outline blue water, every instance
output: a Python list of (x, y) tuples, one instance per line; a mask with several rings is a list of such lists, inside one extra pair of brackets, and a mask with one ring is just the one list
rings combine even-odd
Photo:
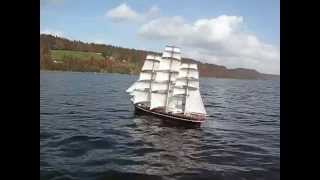
[(199, 179), (280, 179), (280, 85), (279, 80), (241, 80), (206, 78), (200, 78), (200, 89), (209, 118), (199, 127), (188, 127), (169, 124), (157, 118), (148, 116), (138, 116), (134, 114), (134, 109), (125, 90), (138, 78), (134, 76), (113, 74), (103, 74), (72, 72), (57, 72), (41, 71), (40, 88), (40, 175), (41, 179)]

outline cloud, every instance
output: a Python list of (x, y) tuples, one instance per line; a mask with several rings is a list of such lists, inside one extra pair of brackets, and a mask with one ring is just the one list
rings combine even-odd
[(174, 16), (176, 17), (168, 18), (161, 18), (155, 19), (142, 26), (139, 31), (139, 34), (143, 36), (144, 37), (154, 39), (169, 39), (178, 40), (182, 38), (183, 37), (187, 36), (191, 27), (187, 24), (185, 24), (183, 18), (179, 16)]
[(145, 13), (144, 17), (145, 15), (145, 19), (149, 18), (153, 18), (158, 16), (160, 13), (160, 8), (159, 10), (158, 6), (154, 5)]
[(125, 3), (123, 3), (117, 7), (110, 10), (106, 13), (106, 16), (111, 18), (113, 20), (117, 22), (120, 21), (135, 21), (139, 19), (140, 17), (140, 16), (137, 12), (132, 9)]
[(127, 21), (136, 22), (144, 22), (148, 20), (156, 17), (159, 15), (160, 9), (155, 5), (153, 6), (144, 13), (140, 13), (134, 10), (129, 6), (125, 3), (124, 3), (106, 12), (105, 16), (109, 18), (115, 22), (123, 22)]
[(45, 30), (41, 30), (40, 33), (41, 34), (49, 34), (55, 36), (64, 37), (65, 36), (63, 32), (54, 30), (46, 29)]
[(178, 45), (186, 49), (183, 51), (186, 56), (211, 63), (215, 63), (224, 65), (230, 68), (239, 68), (239, 67), (256, 69), (261, 72), (279, 74), (280, 72), (280, 49), (272, 45), (260, 41), (255, 35), (248, 33), (243, 30), (244, 19), (240, 16), (234, 16), (222, 15), (215, 18), (207, 19), (199, 19), (192, 23), (188, 23), (184, 18), (179, 16), (171, 17), (162, 17), (154, 19), (142, 25), (137, 33), (143, 38), (157, 40), (164, 40)]

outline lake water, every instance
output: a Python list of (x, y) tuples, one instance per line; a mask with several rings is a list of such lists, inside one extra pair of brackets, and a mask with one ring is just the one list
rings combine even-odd
[(157, 118), (148, 116), (138, 116), (134, 114), (134, 109), (125, 90), (138, 78), (134, 76), (113, 74), (103, 74), (72, 72), (58, 72), (40, 71), (40, 179), (204, 179), (280, 179), (280, 80), (241, 80), (206, 78), (200, 78), (200, 90), (209, 118), (199, 127), (188, 127), (169, 124)]

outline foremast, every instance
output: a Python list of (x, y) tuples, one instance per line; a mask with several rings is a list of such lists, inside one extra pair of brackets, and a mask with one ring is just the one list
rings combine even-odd
[(152, 83), (154, 79), (155, 74), (160, 62), (161, 57), (160, 56), (152, 55), (147, 55), (143, 66), (139, 76), (139, 79), (132, 85), (126, 90), (132, 97), (131, 101), (135, 104), (139, 103), (143, 103), (148, 106), (150, 105), (151, 96), (152, 88)]
[[(174, 84), (174, 80), (173, 82), (171, 78), (172, 74), (172, 73), (176, 73), (176, 71), (172, 71), (172, 63), (174, 56), (175, 51), (174, 50), (178, 47), (172, 46), (166, 46), (168, 47), (164, 50), (169, 53), (170, 53), (170, 58), (169, 56), (170, 61), (169, 70), (169, 76), (167, 86), (166, 105), (165, 103), (165, 112), (168, 112), (168, 106), (170, 93), (171, 89), (171, 85)], [(180, 53), (180, 48), (178, 52), (175, 53)], [(169, 49), (170, 47), (170, 51)]]
[(160, 62), (160, 56), (152, 55), (147, 55), (144, 65), (142, 69), (141, 73), (148, 73), (150, 77), (150, 78), (148, 77), (147, 81), (149, 85), (150, 86), (146, 89), (148, 92), (148, 102), (150, 103), (151, 100), (152, 84), (154, 80), (155, 74)]

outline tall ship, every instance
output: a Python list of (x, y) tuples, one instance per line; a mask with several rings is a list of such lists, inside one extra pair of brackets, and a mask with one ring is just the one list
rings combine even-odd
[(153, 55), (147, 55), (138, 80), (133, 83), (126, 91), (130, 96), (130, 99), (134, 106), (136, 113), (140, 113), (147, 114), (174, 121), (181, 121), (193, 123), (201, 123), (205, 121), (207, 115), (201, 96), (199, 89), (199, 73), (197, 64), (191, 63), (181, 63), (181, 53), (180, 48), (173, 46), (166, 46), (161, 56)]

